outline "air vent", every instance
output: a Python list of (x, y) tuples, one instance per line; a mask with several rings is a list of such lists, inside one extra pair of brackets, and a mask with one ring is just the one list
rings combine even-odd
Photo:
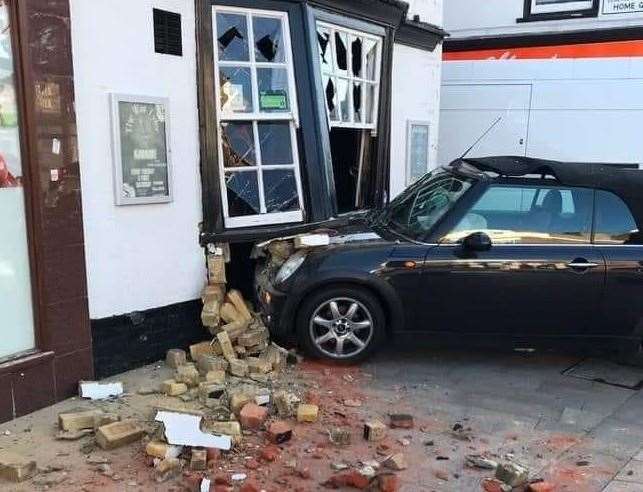
[(182, 56), (182, 41), (181, 18), (180, 14), (153, 8), (154, 35), (155, 45), (155, 52), (163, 54)]

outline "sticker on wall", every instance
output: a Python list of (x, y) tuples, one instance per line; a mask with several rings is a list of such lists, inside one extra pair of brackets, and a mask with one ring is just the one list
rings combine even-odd
[(260, 110), (280, 110), (287, 111), (288, 109), (287, 92), (284, 90), (272, 90), (268, 91), (260, 91)]
[(117, 205), (164, 203), (172, 200), (172, 183), (169, 137), (168, 100), (163, 98), (119, 95), (115, 94), (112, 97), (112, 127), (115, 186), (115, 201)]
[(629, 14), (634, 13), (643, 12), (643, 0), (630, 1), (618, 0), (603, 0), (603, 5), (602, 14)]

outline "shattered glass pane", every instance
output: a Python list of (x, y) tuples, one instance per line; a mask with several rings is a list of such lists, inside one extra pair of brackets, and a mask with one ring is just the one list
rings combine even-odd
[(224, 13), (217, 13), (216, 19), (217, 25), (218, 44), (219, 60), (228, 61), (249, 61), (249, 54), (247, 30), (247, 18), (243, 15)]
[(364, 50), (366, 54), (366, 63), (365, 78), (369, 80), (375, 81), (377, 72), (377, 44), (374, 40), (370, 39), (365, 39), (364, 44)]
[(281, 112), (290, 110), (288, 70), (280, 68), (257, 68), (257, 80), (259, 93), (260, 111), (265, 112)]
[(293, 159), (290, 126), (290, 122), (260, 122), (258, 126), (261, 154), (262, 165), (272, 165), (293, 164)]
[(246, 122), (241, 123), (224, 123), (221, 127), (221, 133), (224, 161), (224, 166), (228, 168), (252, 166), (256, 165), (256, 158), (255, 153), (253, 127), (252, 123)]
[(364, 84), (365, 86), (364, 108), (365, 118), (365, 124), (373, 124), (374, 120), (375, 92), (376, 84)]
[(260, 205), (258, 184), (256, 171), (247, 171), (245, 172), (225, 172), (225, 179), (227, 193), (228, 211), (230, 217), (235, 217), (251, 215), (255, 215), (260, 213)]
[(342, 121), (347, 122), (351, 122), (350, 113), (350, 85), (348, 81), (344, 79), (338, 78), (337, 81), (338, 85), (337, 87), (339, 103), (339, 107)]
[(332, 71), (332, 57), (330, 49), (330, 31), (326, 28), (318, 26), (317, 31), (317, 38), (319, 53), (320, 63), (323, 72), (329, 71), (328, 72)]
[(295, 172), (291, 169), (279, 169), (277, 170), (263, 170), (263, 177), (267, 213), (284, 212), (299, 210), (299, 200), (296, 183)]
[(336, 100), (336, 90), (335, 83), (333, 78), (326, 75), (322, 75), (322, 81), (326, 98), (326, 103), (330, 119), (334, 121), (338, 120), (338, 116)]
[(281, 20), (276, 18), (253, 16), (253, 28), (255, 44), (255, 56), (257, 62), (285, 62), (285, 56), (283, 43), (282, 24)]
[(355, 77), (362, 78), (363, 50), (363, 44), (362, 39), (351, 36), (352, 72)]
[(219, 72), (220, 82), (220, 92), (219, 90), (220, 105), (223, 113), (227, 114), (253, 111), (252, 96), (252, 86), (250, 69), (246, 67), (221, 67)]
[(354, 83), (353, 88), (353, 102), (354, 122), (362, 122), (362, 83)]
[(347, 35), (344, 33), (336, 32), (335, 35), (336, 71), (337, 75), (347, 75), (348, 68), (347, 53)]

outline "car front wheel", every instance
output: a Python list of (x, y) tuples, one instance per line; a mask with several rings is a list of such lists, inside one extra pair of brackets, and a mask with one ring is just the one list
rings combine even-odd
[(382, 341), (385, 331), (385, 316), (377, 298), (368, 290), (352, 286), (333, 286), (317, 292), (304, 302), (297, 318), (297, 330), (300, 343), (307, 352), (316, 357), (348, 362), (356, 362), (362, 360), (372, 353)]

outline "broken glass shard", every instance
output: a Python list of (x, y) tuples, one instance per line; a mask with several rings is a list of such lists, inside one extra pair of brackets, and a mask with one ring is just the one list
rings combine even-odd
[(220, 106), (224, 114), (244, 112), (252, 112), (253, 108), (252, 97), (252, 85), (250, 69), (246, 67), (221, 67), (219, 73), (220, 89), (219, 94), (220, 102)]
[(353, 88), (353, 102), (354, 122), (362, 122), (362, 87), (361, 83), (354, 83)]
[(317, 31), (317, 37), (319, 52), (320, 62), (322, 71), (332, 71), (332, 62), (329, 49), (330, 43), (330, 34), (329, 30), (323, 27), (318, 26)]
[(280, 19), (267, 17), (261, 17), (255, 16), (253, 19), (253, 28), (255, 43), (255, 53), (256, 61), (261, 62), (285, 62), (282, 29), (282, 23)]
[(348, 66), (347, 57), (347, 35), (343, 33), (337, 32), (335, 34), (336, 70), (337, 74), (342, 75), (347, 75)]
[(348, 81), (344, 79), (338, 78), (337, 81), (338, 84), (337, 89), (339, 103), (339, 107), (342, 121), (347, 122), (351, 122), (350, 113), (350, 85)]
[(246, 17), (243, 15), (224, 13), (218, 13), (216, 17), (218, 41), (218, 50), (219, 60), (228, 61), (249, 61), (249, 55)]
[(336, 101), (336, 91), (335, 86), (334, 79), (326, 75), (323, 75), (322, 78), (325, 89), (326, 102), (329, 115), (331, 120), (337, 120), (338, 118), (337, 108)]
[(262, 161), (262, 165), (274, 165), (293, 164), (293, 159), (291, 141), (290, 122), (260, 122), (258, 126), (261, 153)]
[(291, 169), (279, 169), (275, 170), (263, 170), (263, 178), (267, 213), (285, 212), (290, 211), (299, 210), (299, 200), (296, 183), (295, 172)]
[(362, 42), (361, 38), (352, 38), (351, 46), (352, 62), (352, 72), (355, 77), (362, 77), (363, 52), (362, 47)]
[(252, 123), (224, 123), (221, 127), (221, 133), (224, 162), (224, 166), (228, 168), (254, 166), (256, 162), (254, 143), (253, 127)]
[(377, 44), (374, 40), (370, 39), (365, 39), (364, 44), (365, 57), (366, 63), (365, 72), (365, 78), (369, 80), (375, 81), (377, 73)]
[(256, 171), (248, 171), (244, 172), (225, 172), (225, 180), (227, 191), (228, 215), (231, 217), (235, 217), (251, 215), (255, 215), (260, 213), (260, 204), (258, 184)]

